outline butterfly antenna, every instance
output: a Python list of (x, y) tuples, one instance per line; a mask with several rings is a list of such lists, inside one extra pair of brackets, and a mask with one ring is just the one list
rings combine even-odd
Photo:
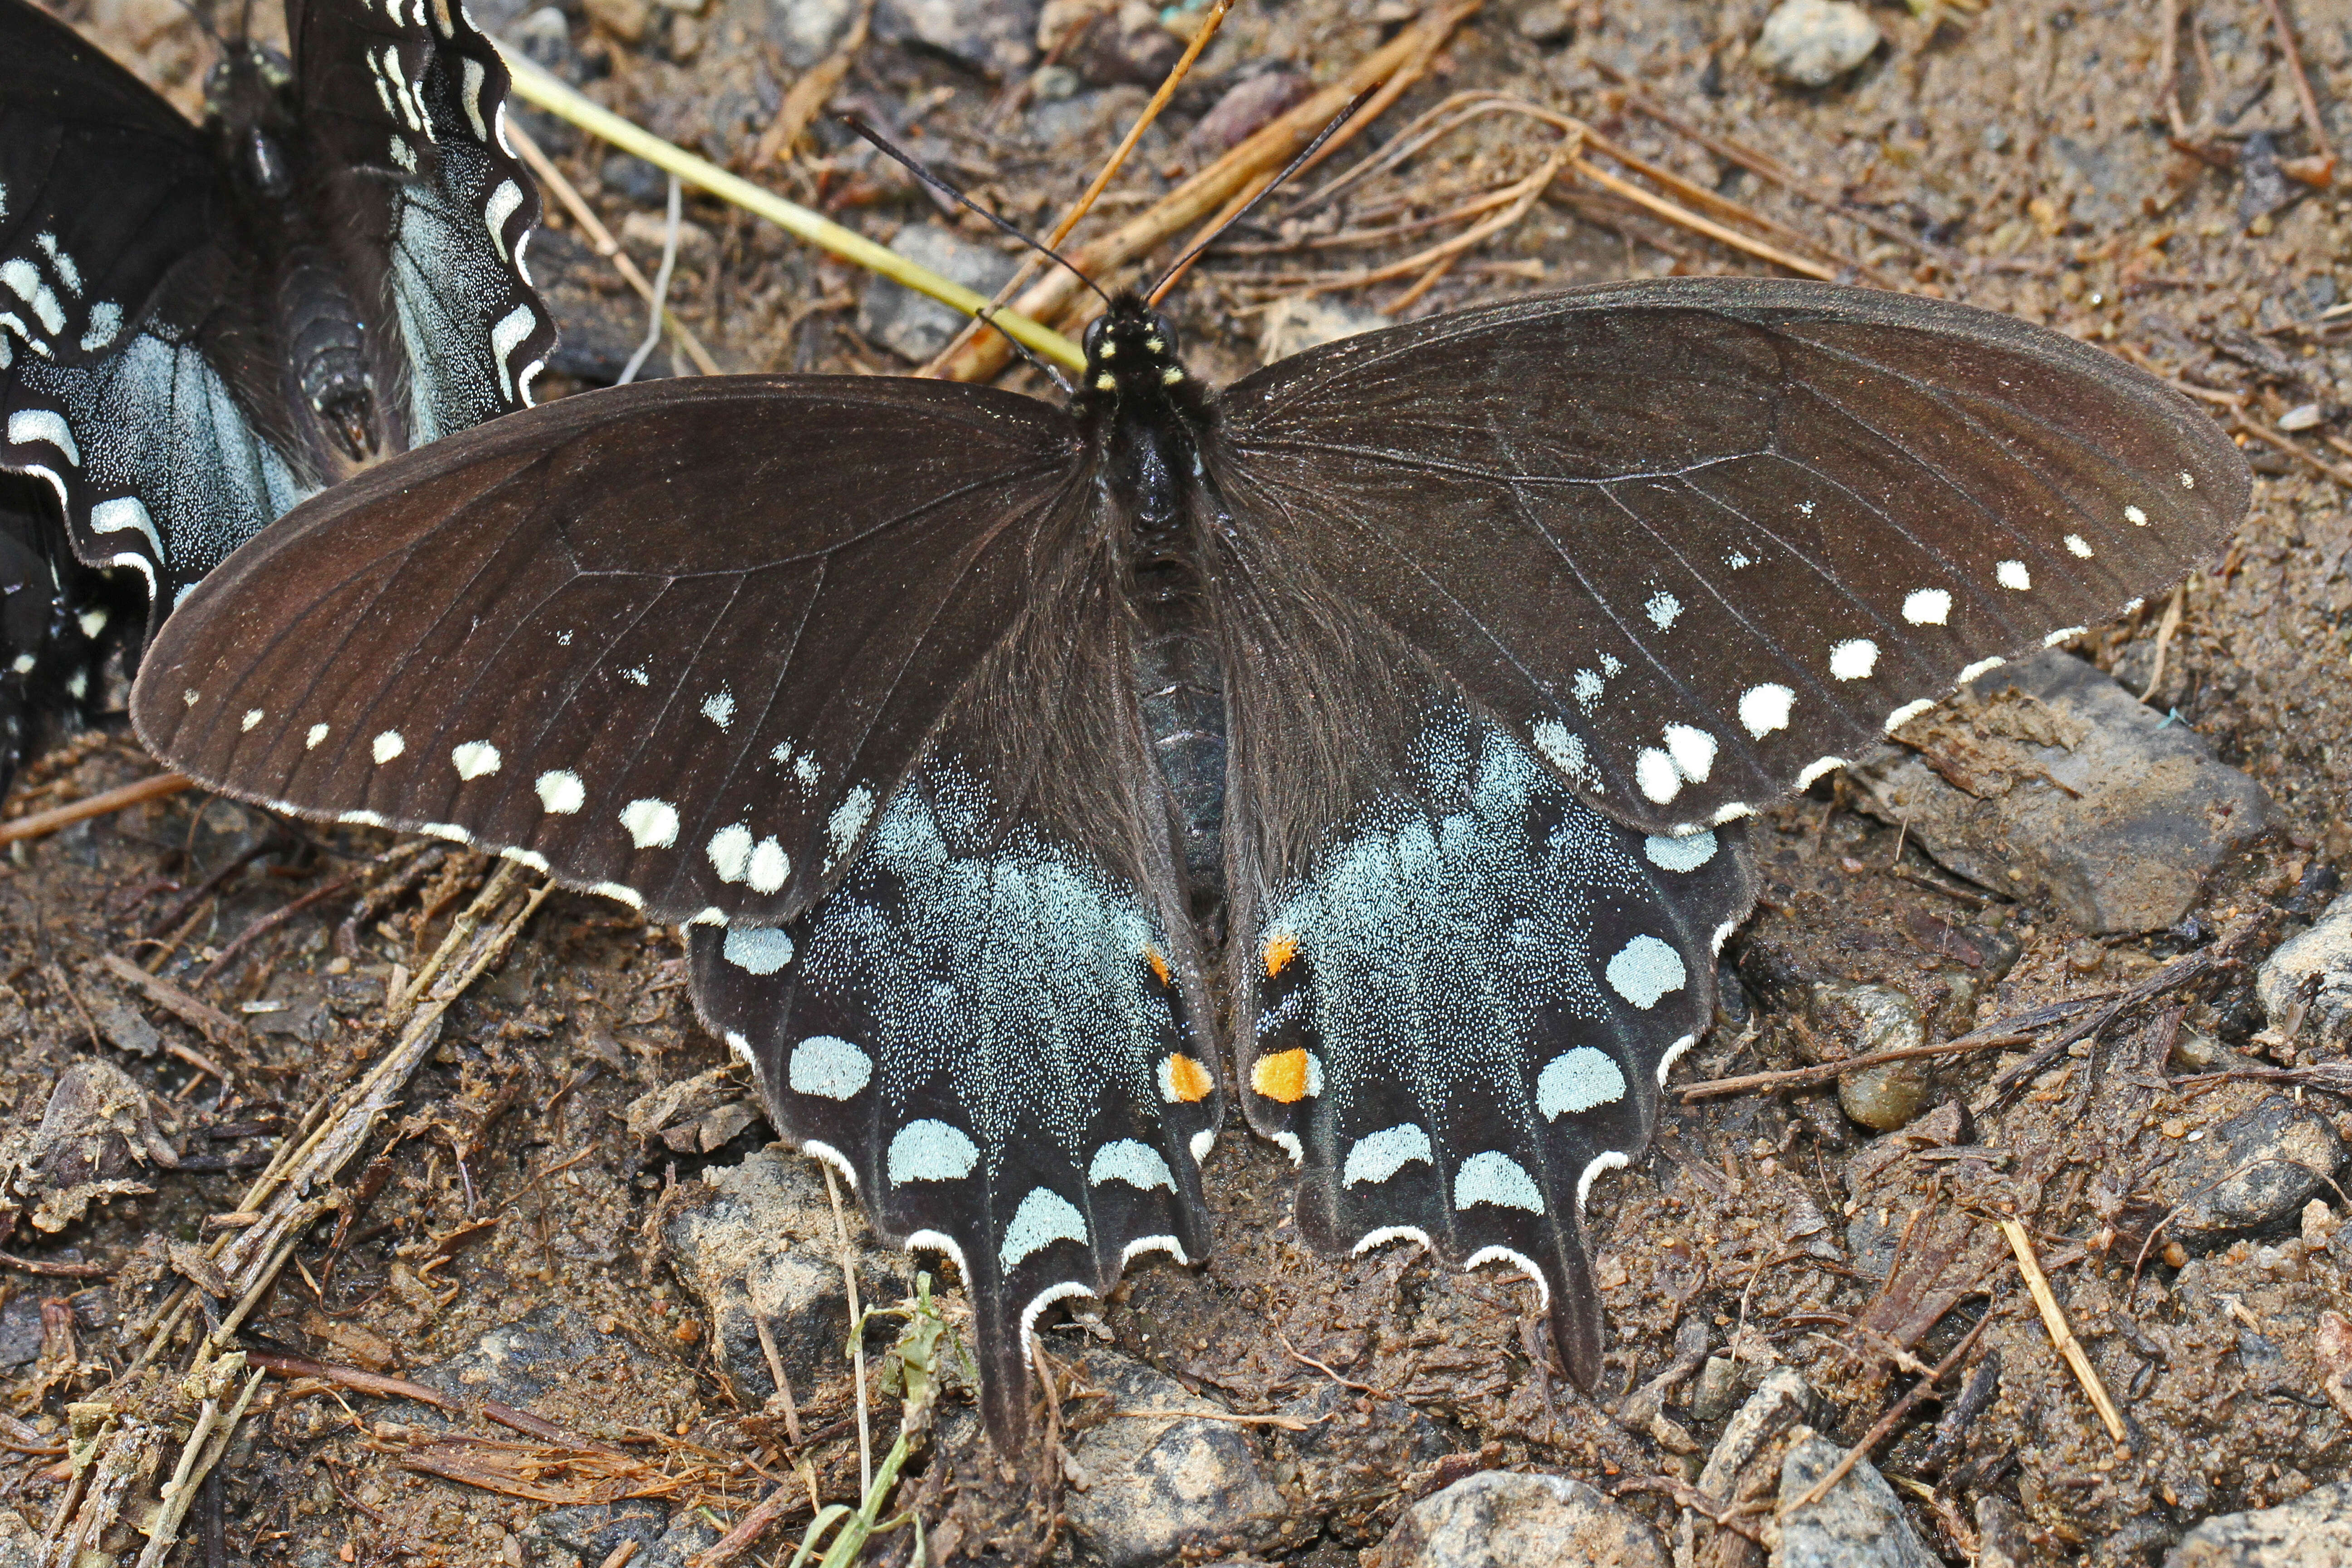
[(1146, 295), (1147, 302), (1155, 306), (1194, 261), (1227, 232), (1241, 223), (1252, 211), (1312, 160), (1337, 132), (1348, 123), (1379, 89), (1375, 87), (1365, 90), (1339, 112), (1297, 155), (1232, 216), (1217, 226), (1162, 274)]
[(208, 12), (208, 6), (194, 0), (177, 0), (180, 6), (207, 39), (226, 52), (228, 45), (214, 26)]
[(1058, 252), (1006, 220), (979, 205), (961, 191), (934, 174), (911, 154), (900, 150), (858, 116), (844, 114), (838, 118), (854, 132), (906, 169), (929, 188), (951, 200), (1070, 272), (1108, 307), (1110, 298), (1087, 275)]

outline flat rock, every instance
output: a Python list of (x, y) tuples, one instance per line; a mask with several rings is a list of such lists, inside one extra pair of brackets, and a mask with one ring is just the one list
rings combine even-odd
[(2165, 1568), (2339, 1568), (2352, 1561), (2352, 1481), (2318, 1487), (2291, 1501), (2271, 1509), (2210, 1517), (2188, 1532), (2165, 1558)]
[(1748, 56), (1749, 62), (1770, 77), (1790, 85), (1811, 89), (1826, 87), (1866, 60), (1880, 44), (1882, 33), (1861, 6), (1845, 0), (1783, 0), (1769, 16)]
[[(1074, 1438), (1068, 1450), (1087, 1486), (1065, 1494), (1066, 1515), (1079, 1545), (1108, 1568), (1137, 1568), (1275, 1545), (1287, 1534), (1288, 1505), (1262, 1471), (1246, 1427), (1215, 1419), (1115, 1415)], [(1105, 1394), (1113, 1411), (1192, 1411), (1211, 1416), (1226, 1414), (1223, 1407), (1192, 1394), (1172, 1378), (1116, 1352), (1090, 1346), (1076, 1358), (1081, 1376)]]
[(535, 1516), (520, 1532), (530, 1552), (529, 1562), (547, 1568), (600, 1568), (625, 1541), (636, 1547), (628, 1560), (629, 1568), (683, 1568), (688, 1559), (718, 1542), (719, 1532), (688, 1511), (673, 1518), (666, 1507), (646, 1500), (630, 1500), (609, 1504), (560, 1506)]
[[(586, 1387), (626, 1377), (651, 1389), (668, 1388), (682, 1409), (693, 1395), (692, 1382), (681, 1368), (661, 1362), (622, 1334), (604, 1331), (575, 1309), (555, 1301), (484, 1332), (472, 1347), (439, 1363), (406, 1374), (414, 1381), (465, 1405), (489, 1399), (566, 1425), (576, 1415), (564, 1398)], [(388, 1406), (387, 1415), (405, 1425), (440, 1425), (446, 1417), (420, 1404)]]
[(1904, 730), (1907, 751), (1856, 773), (1874, 814), (1901, 824), (1937, 860), (1985, 887), (2037, 889), (2078, 929), (2092, 933), (2135, 932), (2171, 926), (2191, 908), (2210, 871), (2271, 825), (2271, 803), (2258, 783), (2219, 761), (2201, 735), (2158, 715), (2091, 664), (2054, 649), (1982, 676), (1942, 710)]
[(879, 0), (873, 19), (873, 33), (881, 42), (913, 46), (1002, 79), (1024, 71), (1035, 61), (1034, 40), (1043, 0)]
[(2303, 1031), (2305, 1037), (2339, 1044), (2352, 1041), (2352, 892), (2336, 898), (2314, 925), (2280, 944), (2259, 969), (2256, 994), (2273, 1026), (2284, 1026), (2294, 1005), (2304, 1004)]
[[(701, 1178), (713, 1195), (701, 1205), (682, 1208), (664, 1225), (664, 1240), (680, 1281), (700, 1300), (712, 1317), (715, 1355), (740, 1394), (762, 1402), (776, 1392), (758, 1329), (763, 1318), (786, 1373), (802, 1397), (815, 1382), (840, 1371), (847, 1331), (847, 1299), (838, 1257), (834, 1215), (820, 1172), (810, 1158), (773, 1146), (732, 1167), (712, 1167)], [(860, 1208), (845, 1193), (842, 1203), (864, 1303), (887, 1303), (907, 1293), (908, 1276), (904, 1255), (877, 1244)]]
[(1565, 1477), (1490, 1470), (1471, 1475), (1411, 1507), (1383, 1544), (1362, 1554), (1362, 1568), (1556, 1568), (1562, 1564), (1609, 1564), (1612, 1568), (1667, 1568), (1670, 1559), (1648, 1522), (1589, 1485)]
[[(1940, 1568), (1941, 1559), (1927, 1546), (1911, 1525), (1890, 1485), (1867, 1460), (1861, 1460), (1815, 1505), (1782, 1512), (1779, 1543), (1769, 1552), (1769, 1568)], [(1793, 1443), (1782, 1463), (1780, 1489), (1784, 1506), (1806, 1493), (1843, 1458), (1844, 1448), (1822, 1437), (1809, 1435)]]
[[(858, 308), (858, 332), (913, 363), (928, 360), (944, 347), (964, 323), (966, 318), (946, 305), (883, 278), (871, 279)], [(965, 239), (942, 225), (909, 225), (893, 240), (890, 248), (901, 256), (985, 296), (992, 296), (1017, 270), (1018, 261), (996, 250)]]
[(1727, 1500), (1733, 1495), (1742, 1471), (1775, 1440), (1807, 1420), (1815, 1396), (1801, 1376), (1789, 1368), (1772, 1368), (1732, 1416), (1702, 1472), (1697, 1484), (1702, 1490)]
[(2343, 1142), (2318, 1106), (2274, 1093), (2224, 1121), (2207, 1126), (2203, 1139), (2179, 1146), (2179, 1155), (2155, 1173), (2154, 1199), (2175, 1213), (2167, 1233), (2191, 1247), (2218, 1245), (2237, 1235), (2286, 1224), (2299, 1215), (2344, 1161)]

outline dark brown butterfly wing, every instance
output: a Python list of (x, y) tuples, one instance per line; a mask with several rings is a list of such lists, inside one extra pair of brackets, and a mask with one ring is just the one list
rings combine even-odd
[(1654, 832), (1729, 820), (1855, 755), (1976, 670), (2110, 616), (2204, 560), (2239, 523), (2250, 489), (2243, 459), (2207, 416), (2106, 353), (2002, 316), (1928, 300), (1790, 281), (1719, 279), (1614, 285), (1466, 312), (1312, 349), (1244, 379), (1223, 397), (1225, 481), (1237, 512), (1351, 612), (1372, 615), (1527, 739), (1601, 812)]
[(667, 921), (788, 921), (835, 880), (971, 669), (1028, 605), (1039, 531), (1079, 505), (1079, 443), (1066, 415), (1011, 394), (919, 381), (727, 377), (612, 389), (500, 419), (375, 469), (299, 508), (205, 582), (159, 636), (142, 672), (132, 712), (146, 743), (196, 776), (286, 809), (387, 824), (497, 848)]
[(693, 927), (688, 934), (695, 996), (703, 1017), (751, 1065), (779, 1129), (846, 1173), (885, 1238), (952, 1255), (973, 1305), (984, 1414), (1001, 1446), (1018, 1452), (1029, 1427), (1027, 1352), (1037, 1314), (1058, 1299), (1107, 1293), (1133, 1258), (1147, 1251), (1198, 1259), (1209, 1242), (1198, 1173), (1221, 1118), (1213, 1018), (1177, 875), (1172, 810), (1146, 742), (1129, 673), (1132, 648), (1109, 573), (1097, 570), (1037, 602), (967, 689), (916, 772), (895, 795), (845, 880), (812, 910), (783, 929)]

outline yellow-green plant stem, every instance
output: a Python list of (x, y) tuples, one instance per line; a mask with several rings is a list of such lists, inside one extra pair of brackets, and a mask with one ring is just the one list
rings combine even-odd
[[(773, 223), (789, 233), (968, 315), (977, 315), (990, 304), (986, 297), (925, 268), (855, 231), (731, 174), (647, 132), (587, 98), (517, 51), (502, 48), (517, 97), (672, 174), (683, 182)], [(1074, 341), (1024, 316), (1000, 310), (990, 318), (992, 323), (1040, 356), (1073, 370), (1084, 370), (1084, 353)]]

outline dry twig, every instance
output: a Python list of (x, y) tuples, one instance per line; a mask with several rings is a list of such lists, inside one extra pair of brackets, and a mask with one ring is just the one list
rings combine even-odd
[(2034, 1253), (2031, 1237), (2021, 1223), (2003, 1218), (1997, 1222), (2015, 1256), (2026, 1283), (2056, 1350), (2082, 1385), (2114, 1441), (2125, 1442), (2127, 1429), (2084, 1350), (2073, 1333)]
[(194, 786), (194, 780), (175, 773), (166, 773), (135, 782), (63, 805), (0, 824), (0, 846), (42, 837), (82, 821), (117, 812), (146, 801), (163, 798)]

